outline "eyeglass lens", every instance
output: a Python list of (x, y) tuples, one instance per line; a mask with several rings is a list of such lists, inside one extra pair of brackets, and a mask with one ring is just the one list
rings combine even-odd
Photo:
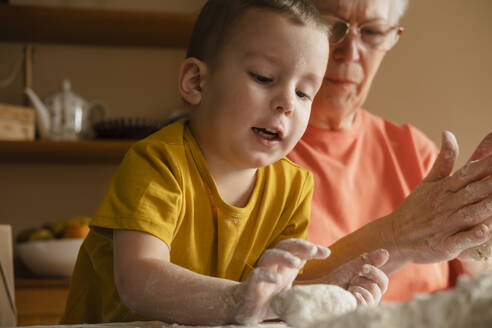
[(331, 27), (331, 34), (330, 41), (334, 44), (336, 44), (342, 41), (347, 33), (349, 28), (348, 24), (347, 24), (343, 22), (335, 22)]
[[(376, 49), (381, 49), (390, 48), (393, 43), (397, 34), (396, 28), (367, 25), (362, 25), (358, 27), (359, 36), (362, 42), (371, 48)], [(338, 21), (331, 24), (331, 33), (330, 42), (333, 44), (337, 44), (343, 41), (348, 33), (350, 26), (347, 22)]]

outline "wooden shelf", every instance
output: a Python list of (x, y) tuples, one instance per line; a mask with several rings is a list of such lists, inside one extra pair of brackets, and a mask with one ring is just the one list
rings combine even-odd
[(196, 16), (189, 14), (179, 14), (158, 12), (120, 11), (95, 9), (80, 9), (57, 7), (6, 5), (0, 5), (0, 41), (36, 43), (50, 43), (119, 46), (144, 47), (186, 47)]
[(132, 140), (122, 141), (111, 140), (113, 141), (83, 141), (69, 142), (65, 141), (61, 142), (51, 141), (0, 141), (0, 163), (65, 163), (71, 163), (75, 164), (84, 163), (119, 163), (129, 148), (136, 141)]
[(36, 289), (59, 288), (69, 288), (70, 278), (17, 278), (16, 276), (15, 283), (15, 288), (17, 289), (38, 288)]

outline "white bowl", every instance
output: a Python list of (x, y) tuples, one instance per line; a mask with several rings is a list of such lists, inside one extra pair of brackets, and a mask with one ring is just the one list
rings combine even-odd
[(76, 238), (71, 239), (59, 239), (32, 241), (16, 244), (16, 251), (22, 261), (32, 273), (43, 276), (47, 276), (70, 277), (73, 271), (79, 249), (84, 239)]

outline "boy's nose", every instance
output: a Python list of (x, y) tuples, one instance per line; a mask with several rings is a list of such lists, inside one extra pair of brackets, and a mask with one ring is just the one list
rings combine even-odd
[(273, 101), (272, 107), (275, 111), (283, 113), (287, 115), (289, 115), (294, 111), (295, 105), (295, 99), (294, 95), (291, 95), (291, 92), (282, 92), (277, 95), (277, 96)]

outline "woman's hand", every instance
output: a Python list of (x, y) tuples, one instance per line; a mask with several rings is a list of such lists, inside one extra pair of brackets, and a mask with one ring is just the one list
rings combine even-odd
[(270, 302), (272, 297), (276, 294), (285, 289), (290, 288), (299, 271), (309, 259), (323, 259), (329, 256), (330, 252), (327, 248), (299, 239), (288, 239), (278, 243), (276, 247), (272, 249), (266, 250), (258, 261), (257, 268), (253, 271), (245, 282), (235, 287), (232, 294), (232, 301), (235, 308), (236, 318), (237, 323), (251, 325), (275, 317), (270, 308)]
[[(466, 267), (465, 270), (466, 272), (473, 275), (473, 274), (484, 271), (483, 269), (489, 270), (492, 266), (492, 237), (489, 232), (489, 238), (487, 242), (475, 247), (467, 249), (460, 254), (457, 258), (459, 260), (469, 268), (474, 267), (480, 268), (481, 269), (469, 271)], [(492, 231), (492, 218), (488, 218), (484, 223), (488, 226), (489, 231)], [(483, 262), (479, 265), (476, 265), (476, 261)], [(488, 265), (484, 265), (488, 262)]]
[[(491, 252), (492, 246), (492, 240), (490, 237), (488, 242), (480, 245), (480, 246), (465, 250), (458, 258), (462, 261), (467, 261), (468, 263), (467, 267), (472, 266), (477, 267), (476, 263), (470, 264), (470, 260), (476, 261), (478, 257), (483, 262), (492, 262), (492, 256)], [(487, 156), (492, 155), (492, 132), (486, 137), (484, 138), (472, 155), (469, 161), (479, 160)], [(472, 270), (475, 272), (480, 272), (484, 270), (484, 269), (489, 270), (491, 265), (485, 265), (485, 263), (481, 263), (478, 270)], [(484, 223), (488, 226), (490, 232), (492, 230), (492, 217), (489, 217)]]
[(485, 223), (492, 215), (492, 133), (485, 138), (475, 152), (470, 162), (453, 174), (451, 174), (458, 152), (458, 146), (454, 135), (449, 132), (443, 132), (441, 150), (431, 171), (424, 180), (390, 216), (392, 231), (390, 239), (394, 247), (392, 256), (400, 257), (401, 261), (408, 261), (416, 263), (430, 263), (451, 260), (466, 250), (486, 242), (491, 237), (490, 227)]

